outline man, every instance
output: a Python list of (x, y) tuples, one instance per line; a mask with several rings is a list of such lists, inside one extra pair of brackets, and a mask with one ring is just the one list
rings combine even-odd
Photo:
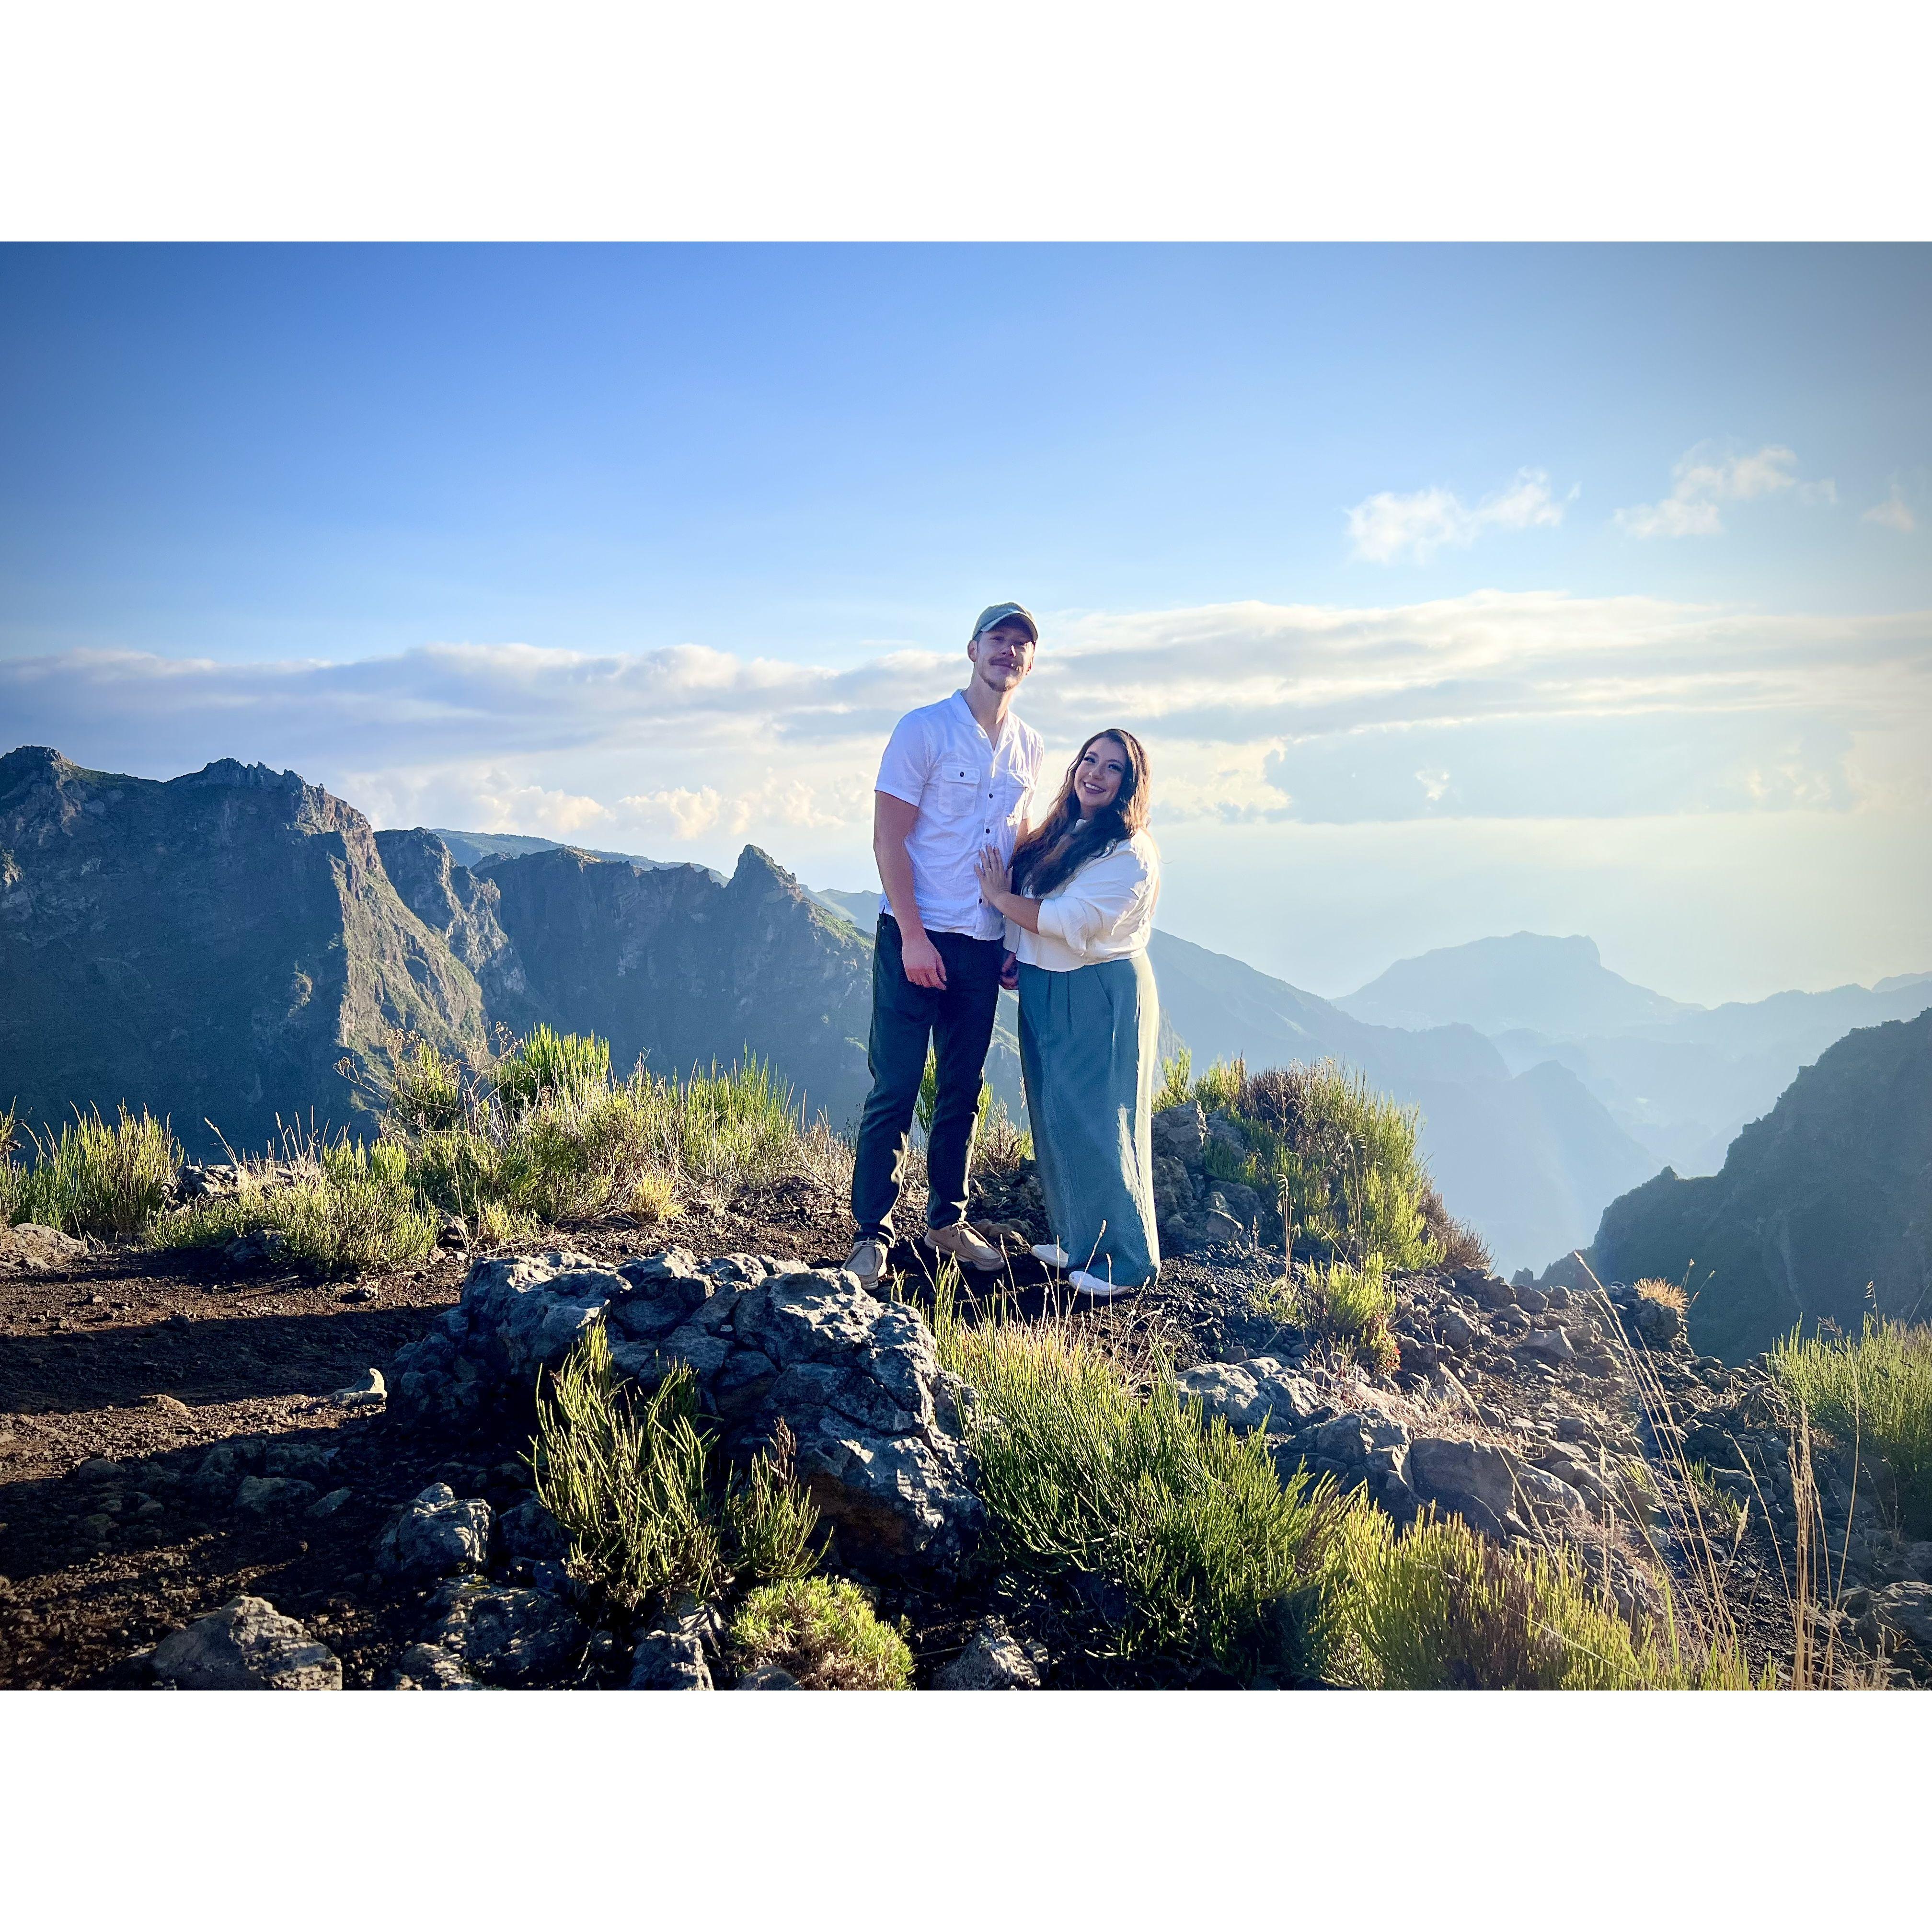
[(1025, 608), (1009, 602), (982, 612), (966, 650), (972, 672), (963, 690), (902, 718), (883, 756), (874, 797), (874, 851), (884, 890), (875, 941), (868, 1063), (873, 1083), (859, 1130), (850, 1199), (859, 1234), (847, 1265), (870, 1288), (884, 1272), (899, 1189), (898, 1170), (932, 1042), (938, 1092), (926, 1154), (929, 1192), (923, 1243), (932, 1253), (985, 1271), (998, 1268), (1003, 1257), (965, 1223), (968, 1169), (985, 1059), (994, 1023), (1004, 953), (1004, 920), (982, 900), (974, 868), (980, 850), (990, 844), (1009, 860), (1025, 825), (1044, 751), (1040, 736), (1010, 712), (1015, 692), (1032, 667), (1038, 627)]

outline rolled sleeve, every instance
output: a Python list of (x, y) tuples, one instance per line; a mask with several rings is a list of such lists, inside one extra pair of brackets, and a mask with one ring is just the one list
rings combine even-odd
[(922, 803), (936, 754), (932, 738), (920, 713), (910, 713), (900, 720), (884, 750), (874, 789), (916, 806)]

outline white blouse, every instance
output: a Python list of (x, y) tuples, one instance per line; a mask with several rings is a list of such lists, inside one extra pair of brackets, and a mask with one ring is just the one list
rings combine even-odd
[(1160, 891), (1160, 860), (1152, 838), (1142, 831), (1106, 854), (1084, 863), (1065, 883), (1039, 902), (1036, 934), (1010, 919), (1006, 922), (1006, 944), (1021, 962), (1051, 971), (1070, 971), (1100, 962), (1130, 957), (1146, 949)]

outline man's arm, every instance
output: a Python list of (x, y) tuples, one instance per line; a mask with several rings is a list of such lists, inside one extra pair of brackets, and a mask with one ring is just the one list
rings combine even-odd
[(944, 962), (923, 927), (916, 903), (912, 863), (905, 844), (918, 817), (919, 806), (884, 791), (875, 791), (874, 848), (880, 882), (902, 934), (903, 968), (910, 983), (933, 989), (943, 989), (946, 983)]

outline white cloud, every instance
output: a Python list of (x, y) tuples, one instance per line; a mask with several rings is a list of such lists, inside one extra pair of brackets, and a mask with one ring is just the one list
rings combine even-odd
[(1720, 506), (1726, 502), (1748, 500), (1792, 490), (1806, 503), (1836, 502), (1835, 484), (1829, 478), (1800, 482), (1796, 453), (1784, 446), (1766, 446), (1750, 455), (1717, 455), (1708, 445), (1701, 445), (1683, 455), (1673, 467), (1671, 494), (1657, 502), (1619, 508), (1613, 520), (1628, 533), (1640, 538), (1715, 535), (1724, 530)]
[(1916, 520), (1912, 508), (1906, 501), (1900, 484), (1894, 482), (1887, 499), (1863, 512), (1863, 519), (1905, 535), (1915, 530)]
[(1561, 524), (1568, 500), (1553, 498), (1546, 472), (1525, 468), (1508, 487), (1486, 497), (1471, 508), (1452, 492), (1437, 486), (1406, 495), (1384, 491), (1369, 497), (1347, 512), (1348, 531), (1356, 558), (1389, 564), (1408, 558), (1422, 563), (1443, 547), (1467, 547), (1487, 529), (1515, 530)]
[(1432, 804), (1439, 802), (1448, 790), (1451, 776), (1445, 769), (1420, 769), (1414, 773), (1415, 780), (1421, 785), (1428, 802)]

